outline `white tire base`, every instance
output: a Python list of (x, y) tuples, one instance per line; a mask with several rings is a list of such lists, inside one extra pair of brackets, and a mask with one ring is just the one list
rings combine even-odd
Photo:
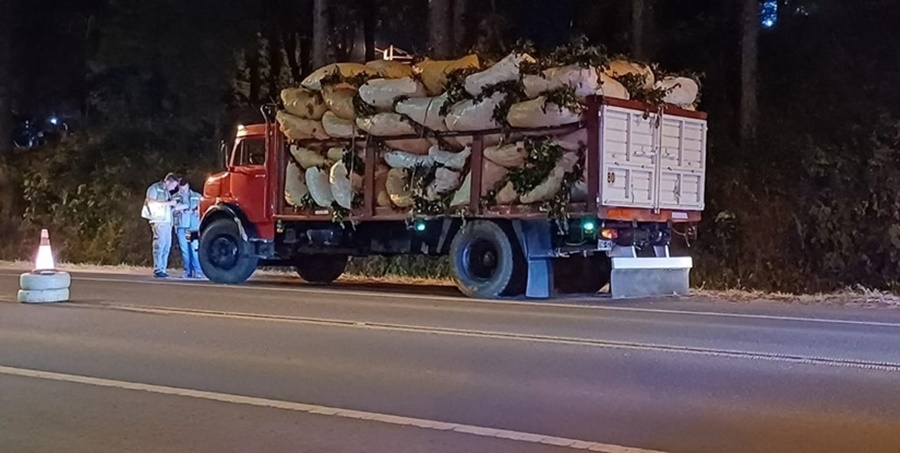
[(18, 290), (18, 301), (22, 303), (35, 304), (50, 303), (65, 302), (69, 300), (70, 292), (68, 288), (63, 289), (41, 290)]
[(25, 273), (20, 276), (20, 289), (28, 291), (36, 291), (55, 290), (68, 289), (71, 284), (71, 275), (65, 272), (54, 272), (45, 274)]

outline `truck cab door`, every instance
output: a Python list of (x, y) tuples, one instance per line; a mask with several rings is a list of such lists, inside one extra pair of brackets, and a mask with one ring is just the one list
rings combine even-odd
[(264, 201), (267, 188), (266, 151), (266, 141), (264, 136), (252, 136), (243, 138), (236, 142), (231, 164), (231, 196), (233, 200), (247, 216), (250, 223), (265, 223), (269, 219)]

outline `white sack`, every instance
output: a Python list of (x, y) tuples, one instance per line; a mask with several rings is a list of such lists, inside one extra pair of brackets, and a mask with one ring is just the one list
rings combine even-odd
[(411, 98), (425, 97), (426, 95), (424, 88), (421, 83), (411, 77), (399, 79), (373, 79), (360, 86), (359, 91), (360, 98), (367, 104), (374, 107), (380, 111), (387, 112), (392, 112), (394, 109), (394, 104), (397, 99), (404, 96)]
[(527, 193), (521, 196), (521, 203), (528, 204), (549, 200), (555, 197), (561, 189), (562, 183), (566, 173), (572, 170), (578, 158), (575, 153), (567, 153), (562, 156), (560, 160), (544, 181), (536, 187)]
[(306, 182), (311, 196), (318, 206), (327, 208), (331, 206), (334, 201), (329, 180), (329, 176), (328, 171), (313, 167), (306, 170)]
[(507, 168), (520, 168), (525, 165), (526, 158), (528, 153), (522, 141), (506, 145), (489, 147), (484, 149), (484, 158), (497, 165)]
[(685, 77), (666, 77), (656, 85), (667, 92), (663, 102), (681, 107), (693, 106), (696, 102), (699, 95), (699, 85), (695, 80)]
[(283, 111), (279, 111), (276, 115), (276, 120), (280, 125), (281, 130), (289, 140), (305, 140), (309, 139), (326, 140), (330, 137), (325, 132), (321, 121), (300, 118)]
[(320, 153), (314, 150), (308, 148), (292, 145), (290, 148), (290, 153), (303, 169), (307, 169), (315, 167), (324, 167), (330, 165), (330, 163), (326, 157)]
[(289, 162), (286, 169), (285, 180), (285, 201), (290, 205), (296, 207), (300, 207), (302, 199), (309, 192), (305, 181), (305, 177), (302, 169), (292, 162)]
[(376, 203), (378, 207), (390, 207), (391, 205), (390, 197), (386, 188), (389, 171), (389, 167), (381, 164), (376, 166), (375, 177)]
[(307, 77), (301, 83), (302, 87), (313, 90), (319, 90), (323, 87), (321, 83), (322, 79), (335, 73), (335, 71), (339, 71), (342, 76), (346, 78), (354, 77), (362, 73), (366, 73), (372, 75), (376, 74), (376, 71), (369, 69), (365, 65), (356, 63), (337, 63), (327, 65), (315, 71)]
[[(506, 138), (505, 134), (499, 133), (497, 134), (488, 134), (482, 136), (482, 142), (484, 147), (496, 146), (504, 142)], [(459, 136), (457, 137), (447, 137), (447, 141), (451, 143), (456, 142), (461, 147), (471, 147), (474, 142), (474, 136)]]
[(546, 108), (544, 110), (545, 98), (542, 96), (535, 99), (515, 104), (511, 107), (507, 117), (507, 121), (512, 127), (521, 128), (534, 128), (560, 126), (579, 122), (582, 118), (581, 114), (570, 110), (564, 107), (560, 107), (552, 103), (547, 103)]
[(587, 129), (578, 129), (577, 131), (554, 138), (552, 142), (567, 151), (575, 152), (587, 146), (588, 140), (588, 136)]
[(355, 107), (353, 103), (353, 99), (357, 93), (356, 89), (348, 85), (341, 85), (337, 86), (324, 86), (321, 92), (325, 103), (329, 110), (340, 118), (353, 121), (357, 118)]
[(357, 118), (356, 123), (358, 128), (374, 136), (383, 137), (388, 137), (410, 135), (415, 135), (415, 129), (398, 114), (394, 113), (380, 113), (373, 116), (364, 118)]
[(586, 180), (582, 179), (574, 184), (571, 189), (570, 196), (570, 200), (573, 202), (583, 202), (587, 200), (588, 188)]
[(464, 179), (463, 182), (459, 188), (455, 193), (451, 201), (450, 206), (453, 207), (468, 205), (470, 201), (471, 196), (472, 180), (472, 174), (473, 173), (469, 172)]
[(457, 60), (431, 60), (427, 59), (415, 65), (414, 70), (419, 74), (423, 84), (429, 96), (437, 96), (444, 92), (448, 74), (454, 70), (468, 68), (480, 68), (479, 56), (472, 54)]
[(578, 65), (570, 65), (561, 67), (547, 69), (540, 75), (523, 75), (523, 83), (526, 96), (531, 99), (535, 98), (547, 92), (567, 86), (574, 88), (576, 97), (583, 99), (588, 96), (596, 94), (599, 88), (598, 75), (594, 68), (585, 68)]
[(490, 161), (484, 158), (482, 168), (482, 181), (481, 196), (483, 197), (487, 196), (488, 192), (495, 189), (499, 182), (503, 180), (508, 174), (509, 170)]
[(615, 60), (609, 63), (609, 68), (604, 72), (609, 76), (614, 78), (629, 74), (635, 74), (642, 77), (644, 81), (643, 89), (652, 90), (655, 85), (655, 76), (652, 69), (648, 66), (638, 63), (625, 60)]
[(433, 161), (448, 168), (459, 170), (463, 169), (468, 161), (468, 159), (471, 154), (471, 148), (467, 147), (461, 152), (442, 151), (438, 146), (433, 146), (428, 152), (428, 156), (433, 159)]
[(519, 80), (521, 74), (520, 69), (520, 65), (524, 62), (534, 62), (535, 60), (527, 54), (523, 53), (514, 53), (507, 56), (488, 69), (471, 75), (466, 78), (464, 87), (469, 94), (475, 96), (481, 95), (485, 88), (499, 83)]
[(447, 129), (444, 119), (439, 113), (443, 105), (447, 100), (447, 94), (441, 96), (412, 98), (398, 102), (394, 110), (398, 113), (407, 116), (415, 122), (433, 131), (446, 131)]
[(434, 165), (434, 159), (430, 156), (417, 155), (400, 151), (391, 151), (384, 154), (384, 162), (390, 167), (395, 169), (410, 168), (418, 166), (429, 166)]
[(339, 161), (331, 167), (329, 181), (331, 185), (331, 193), (335, 201), (342, 207), (346, 209), (352, 209), (352, 203), (354, 195), (353, 186), (347, 169), (343, 162)]
[(426, 155), (433, 144), (432, 141), (426, 138), (417, 138), (413, 139), (386, 140), (384, 142), (386, 146), (393, 150), (397, 150), (419, 155)]
[(379, 77), (387, 79), (399, 79), (407, 77), (412, 77), (414, 74), (414, 69), (411, 65), (395, 60), (388, 60), (380, 59), (367, 62), (365, 65), (369, 70), (377, 73)]
[(498, 191), (495, 198), (496, 204), (501, 205), (509, 205), (514, 203), (518, 200), (519, 196), (511, 182), (508, 182), (502, 189)]
[(322, 118), (327, 109), (321, 94), (317, 92), (303, 88), (290, 88), (282, 90), (281, 97), (286, 111), (291, 114), (304, 119), (318, 120)]
[(330, 147), (326, 152), (326, 156), (329, 161), (329, 165), (342, 160), (345, 149), (344, 147)]
[(322, 123), (325, 131), (330, 137), (347, 139), (357, 136), (355, 121), (341, 118), (332, 111), (327, 111), (322, 118)]
[(442, 196), (455, 190), (460, 186), (460, 181), (461, 177), (460, 173), (446, 168), (438, 168), (435, 172), (435, 179), (429, 185), (426, 190), (426, 198), (431, 201), (439, 200)]
[(630, 99), (630, 95), (625, 86), (605, 73), (600, 73), (600, 79), (601, 85), (597, 92), (599, 94), (605, 97), (619, 99), (628, 100)]
[(390, 199), (391, 203), (396, 206), (402, 208), (408, 208), (413, 205), (413, 201), (410, 190), (408, 188), (408, 176), (406, 170), (398, 168), (390, 170), (387, 175), (386, 183), (385, 187)]
[(473, 100), (468, 100), (457, 103), (450, 110), (445, 119), (448, 130), (453, 131), (476, 131), (500, 128), (500, 125), (493, 119), (493, 114), (496, 107), (505, 100), (506, 94), (498, 92), (487, 98), (477, 103)]

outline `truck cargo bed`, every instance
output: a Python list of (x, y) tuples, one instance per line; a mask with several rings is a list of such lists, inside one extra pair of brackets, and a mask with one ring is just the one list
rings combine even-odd
[[(513, 133), (532, 136), (555, 135), (587, 129), (588, 144), (585, 156), (585, 175), (588, 195), (586, 201), (569, 204), (568, 215), (575, 218), (589, 216), (609, 220), (652, 222), (697, 222), (704, 207), (704, 187), (706, 172), (707, 121), (705, 113), (684, 110), (667, 106), (651, 113), (642, 103), (597, 97), (588, 99), (588, 108), (581, 123), (546, 129), (514, 130)], [(483, 137), (504, 133), (498, 129), (473, 133), (445, 133), (442, 137), (472, 136), (472, 154), (468, 165), (472, 174), (471, 197), (467, 205), (453, 210), (445, 215), (491, 218), (547, 218), (547, 210), (535, 205), (486, 206), (481, 197), (482, 179)], [(366, 167), (362, 207), (353, 210), (345, 219), (353, 221), (410, 219), (410, 210), (376, 206), (374, 186), (377, 152), (374, 145), (365, 135), (351, 141), (335, 141), (334, 144), (364, 146)], [(326, 208), (301, 210), (286, 204), (283, 195), (288, 145), (281, 134), (272, 133), (271, 140), (280, 140), (284, 152), (279, 153), (281, 161), (276, 164), (278, 182), (274, 197), (275, 219), (293, 221), (331, 221), (333, 212)], [(420, 138), (414, 137), (391, 137), (390, 140)]]

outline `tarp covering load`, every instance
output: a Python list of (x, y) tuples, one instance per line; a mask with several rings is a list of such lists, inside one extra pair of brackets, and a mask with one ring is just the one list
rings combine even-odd
[(563, 214), (571, 200), (583, 201), (587, 193), (583, 167), (588, 135), (582, 124), (588, 96), (642, 101), (649, 113), (667, 104), (694, 110), (701, 94), (697, 77), (660, 73), (656, 66), (624, 58), (608, 59), (600, 48), (577, 42), (542, 55), (529, 50), (516, 50), (501, 58), (490, 59), (471, 54), (457, 60), (424, 60), (414, 65), (396, 61), (377, 60), (366, 63), (336, 63), (318, 69), (304, 79), (300, 86), (282, 91), (283, 108), (275, 118), (291, 145), (285, 195), (292, 207), (311, 209), (354, 210), (363, 199), (363, 154), (333, 145), (355, 141), (375, 149), (374, 205), (418, 215), (443, 215), (455, 209), (467, 209), (475, 185), (470, 161), (477, 136), (482, 145), (480, 195), (484, 205), (533, 204), (553, 215)]

